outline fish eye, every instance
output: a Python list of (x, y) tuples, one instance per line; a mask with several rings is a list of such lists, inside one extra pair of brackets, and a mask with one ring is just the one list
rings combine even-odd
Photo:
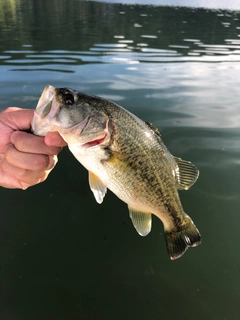
[(66, 92), (64, 96), (65, 104), (70, 105), (72, 105), (74, 102), (74, 97), (71, 93), (67, 92)]

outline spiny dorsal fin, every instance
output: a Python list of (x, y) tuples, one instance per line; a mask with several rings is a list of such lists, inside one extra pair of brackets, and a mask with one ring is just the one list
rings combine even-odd
[(197, 167), (190, 162), (188, 161), (183, 160), (180, 158), (174, 157), (175, 160), (177, 164), (177, 167), (175, 171), (176, 175), (177, 184), (177, 188), (181, 190), (181, 189), (188, 190), (196, 181), (199, 175), (199, 171)]
[(159, 137), (161, 137), (161, 135), (157, 127), (155, 127), (152, 123), (148, 122), (145, 122), (145, 123), (155, 134), (156, 135)]
[(130, 217), (135, 228), (139, 234), (139, 235), (144, 236), (146, 236), (151, 230), (151, 224), (152, 220), (151, 218), (151, 214), (149, 213), (140, 212), (135, 209), (128, 206), (129, 210)]
[(92, 191), (96, 200), (99, 204), (101, 204), (105, 195), (107, 191), (107, 188), (103, 183), (96, 175), (89, 171), (89, 184)]

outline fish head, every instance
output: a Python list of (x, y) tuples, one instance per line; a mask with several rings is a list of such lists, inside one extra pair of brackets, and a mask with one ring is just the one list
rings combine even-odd
[(34, 117), (32, 123), (32, 130), (37, 135), (44, 136), (49, 132), (58, 132), (68, 144), (79, 143), (87, 147), (91, 147), (99, 144), (105, 142), (110, 139), (109, 117), (105, 114), (104, 110), (100, 110), (91, 99), (91, 97), (85, 94), (69, 88), (55, 88), (48, 84), (43, 91), (34, 113)]

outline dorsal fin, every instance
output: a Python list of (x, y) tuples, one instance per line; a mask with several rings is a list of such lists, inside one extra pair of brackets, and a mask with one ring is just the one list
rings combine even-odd
[(105, 195), (107, 191), (107, 188), (103, 183), (96, 175), (89, 171), (89, 184), (92, 191), (96, 200), (99, 204), (101, 204)]
[(176, 175), (177, 188), (180, 189), (188, 190), (196, 181), (199, 175), (199, 171), (197, 167), (190, 162), (188, 161), (183, 160), (180, 158), (174, 157), (175, 162), (176, 160), (177, 166), (177, 167), (175, 171)]
[(146, 236), (151, 230), (151, 224), (152, 220), (151, 215), (150, 213), (146, 213), (138, 211), (135, 209), (128, 206), (129, 210), (130, 217), (135, 228), (139, 234), (140, 235), (142, 236)]
[(161, 138), (161, 135), (157, 127), (155, 127), (152, 123), (148, 122), (145, 122), (145, 123), (149, 128), (151, 130), (155, 133), (154, 134), (160, 138)]

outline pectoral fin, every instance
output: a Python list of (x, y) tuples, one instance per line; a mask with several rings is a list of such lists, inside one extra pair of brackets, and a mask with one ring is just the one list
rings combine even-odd
[(151, 214), (149, 213), (140, 212), (128, 206), (129, 210), (130, 217), (135, 228), (139, 234), (139, 235), (144, 236), (146, 236), (151, 230), (151, 225), (152, 221)]
[(92, 191), (96, 200), (99, 204), (101, 204), (105, 195), (107, 191), (107, 188), (103, 183), (96, 175), (89, 171), (89, 184)]
[(188, 190), (196, 181), (199, 175), (199, 171), (197, 167), (190, 162), (188, 161), (183, 160), (180, 158), (174, 157), (175, 160), (177, 164), (177, 167), (175, 171), (176, 174), (177, 188), (181, 190), (181, 189)]

